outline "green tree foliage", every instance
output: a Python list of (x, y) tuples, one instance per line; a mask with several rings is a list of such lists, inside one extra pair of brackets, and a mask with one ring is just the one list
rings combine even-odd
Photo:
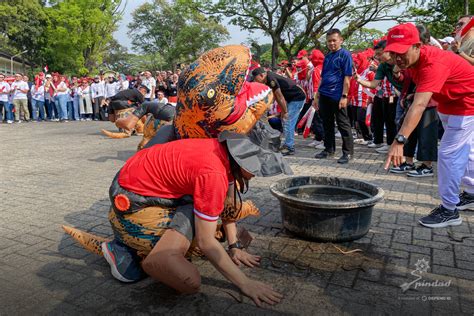
[[(360, 28), (353, 32), (349, 37), (345, 38), (344, 43), (345, 48), (351, 51), (358, 51), (363, 50), (367, 48), (373, 47), (373, 40), (381, 38), (385, 34), (377, 29), (365, 28)], [(343, 32), (347, 31), (344, 28)]]
[(63, 0), (53, 2), (51, 7), (46, 7), (45, 10), (49, 18), (48, 24), (45, 31), (47, 43), (44, 50), (44, 58), (50, 68), (59, 71), (66, 73), (84, 75), (90, 71), (94, 72), (102, 62), (102, 58), (105, 53), (106, 46), (112, 39), (112, 33), (116, 30), (117, 24), (121, 17), (120, 8), (123, 0)]
[(228, 33), (225, 27), (219, 24), (215, 19), (207, 17), (195, 10), (190, 5), (190, 1), (183, 0), (177, 1), (155, 0), (151, 3), (145, 3), (135, 10), (132, 14), (133, 21), (128, 25), (129, 31), (129, 35), (133, 38), (132, 43), (143, 53), (149, 56), (161, 56), (163, 62), (158, 64), (156, 68), (167, 66), (167, 67), (174, 67), (177, 63), (184, 62), (188, 62), (195, 59), (205, 51), (215, 47), (221, 42), (228, 38)]
[(8, 53), (15, 54), (23, 51), (28, 50), (23, 56), (32, 62), (41, 63), (41, 50), (45, 43), (44, 30), (47, 24), (48, 18), (41, 3), (36, 0), (8, 0), (0, 2), (0, 49)]
[(279, 58), (279, 48), (281, 47), (285, 53), (287, 60), (303, 48), (321, 47), (320, 38), (327, 30), (340, 24), (347, 25), (345, 36), (350, 36), (353, 32), (371, 22), (376, 21), (391, 20), (395, 18), (392, 14), (392, 10), (407, 2), (402, 0), (279, 0), (193, 0), (196, 9), (212, 16), (229, 18), (231, 23), (247, 31), (261, 30), (271, 38), (272, 44), (272, 65), (274, 66)]
[(474, 14), (474, 0), (420, 0), (418, 1), (413, 1), (409, 11), (410, 15), (404, 18), (409, 20), (414, 18), (416, 22), (425, 24), (429, 29), (432, 36), (436, 38), (443, 38), (450, 35), (459, 17), (465, 14), (467, 9), (470, 14)]

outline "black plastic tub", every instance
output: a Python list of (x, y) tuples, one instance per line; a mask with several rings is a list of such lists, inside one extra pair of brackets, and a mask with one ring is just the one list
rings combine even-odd
[(283, 226), (289, 231), (304, 238), (321, 241), (339, 242), (355, 240), (364, 236), (370, 228), (372, 212), (374, 205), (383, 199), (383, 190), (369, 183), (351, 179), (332, 177), (300, 177), (283, 178), (270, 187), (271, 192), (280, 202)]

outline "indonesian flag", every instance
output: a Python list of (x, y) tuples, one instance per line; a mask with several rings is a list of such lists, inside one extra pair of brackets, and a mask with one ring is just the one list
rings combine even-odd
[(46, 73), (47, 73), (49, 69), (47, 65), (44, 67), (45, 74)]

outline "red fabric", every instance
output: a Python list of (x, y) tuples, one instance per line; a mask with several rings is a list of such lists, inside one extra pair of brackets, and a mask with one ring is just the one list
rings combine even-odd
[(319, 83), (321, 79), (321, 75), (322, 65), (317, 65), (317, 66), (313, 64), (314, 66), (314, 68), (312, 72), (312, 76), (313, 94), (317, 93), (318, 87), (319, 87)]
[(417, 86), (416, 92), (433, 92), (433, 99), (439, 103), (438, 112), (445, 114), (467, 116), (474, 115), (474, 67), (469, 64), (466, 60), (449, 51), (445, 51), (435, 47), (427, 46), (422, 46), (420, 52), (420, 57), (418, 62), (415, 67), (411, 69), (414, 82)]
[[(372, 97), (367, 94), (366, 91), (367, 88), (365, 88), (361, 85), (357, 84), (357, 92), (354, 105), (358, 107), (361, 107), (366, 108), (370, 102), (371, 104), (372, 102)], [(363, 80), (372, 81), (374, 80), (375, 74), (374, 72), (367, 68), (363, 73), (362, 71), (361, 77)], [(375, 89), (368, 89), (371, 93), (375, 94)]]
[(320, 50), (314, 49), (311, 53), (310, 60), (311, 62), (315, 67), (320, 66), (321, 69), (324, 59), (324, 55)]
[(185, 195), (192, 195), (194, 200), (194, 208), (198, 216), (204, 214), (201, 218), (207, 220), (211, 217), (217, 217), (222, 212), (229, 182), (232, 178), (230, 174), (230, 168), (226, 148), (215, 139), (183, 139), (160, 145), (156, 145), (138, 152), (126, 162), (120, 172), (118, 183), (124, 188), (139, 195), (166, 198), (179, 198)]
[(307, 51), (303, 49), (304, 50), (300, 50), (297, 55), (297, 59), (300, 59), (308, 55)]
[(297, 69), (297, 79), (300, 80), (306, 80), (308, 68), (308, 61), (304, 60), (300, 60), (296, 65)]
[(390, 29), (387, 36), (387, 45), (384, 51), (393, 52), (401, 54), (406, 52), (410, 46), (421, 42), (419, 36), (419, 31), (413, 23), (404, 23), (396, 26)]
[[(407, 96), (409, 91), (408, 91), (410, 87), (413, 82), (412, 73), (411, 71), (405, 71), (407, 70), (403, 71), (403, 85), (402, 90), (400, 95), (400, 99), (403, 101)], [(427, 106), (428, 107), (436, 107), (438, 106), (438, 102), (437, 102), (432, 98), (431, 98)]]

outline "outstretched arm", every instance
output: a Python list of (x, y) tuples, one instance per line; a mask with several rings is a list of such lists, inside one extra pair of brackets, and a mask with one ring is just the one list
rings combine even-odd
[(217, 225), (217, 223), (203, 220), (196, 216), (195, 215), (196, 239), (199, 247), (205, 255), (221, 274), (222, 274), (242, 291), (244, 295), (248, 296), (255, 302), (257, 306), (262, 306), (263, 302), (273, 305), (279, 302), (283, 296), (275, 291), (269, 286), (263, 283), (249, 279), (232, 261), (224, 249), (214, 237)]

